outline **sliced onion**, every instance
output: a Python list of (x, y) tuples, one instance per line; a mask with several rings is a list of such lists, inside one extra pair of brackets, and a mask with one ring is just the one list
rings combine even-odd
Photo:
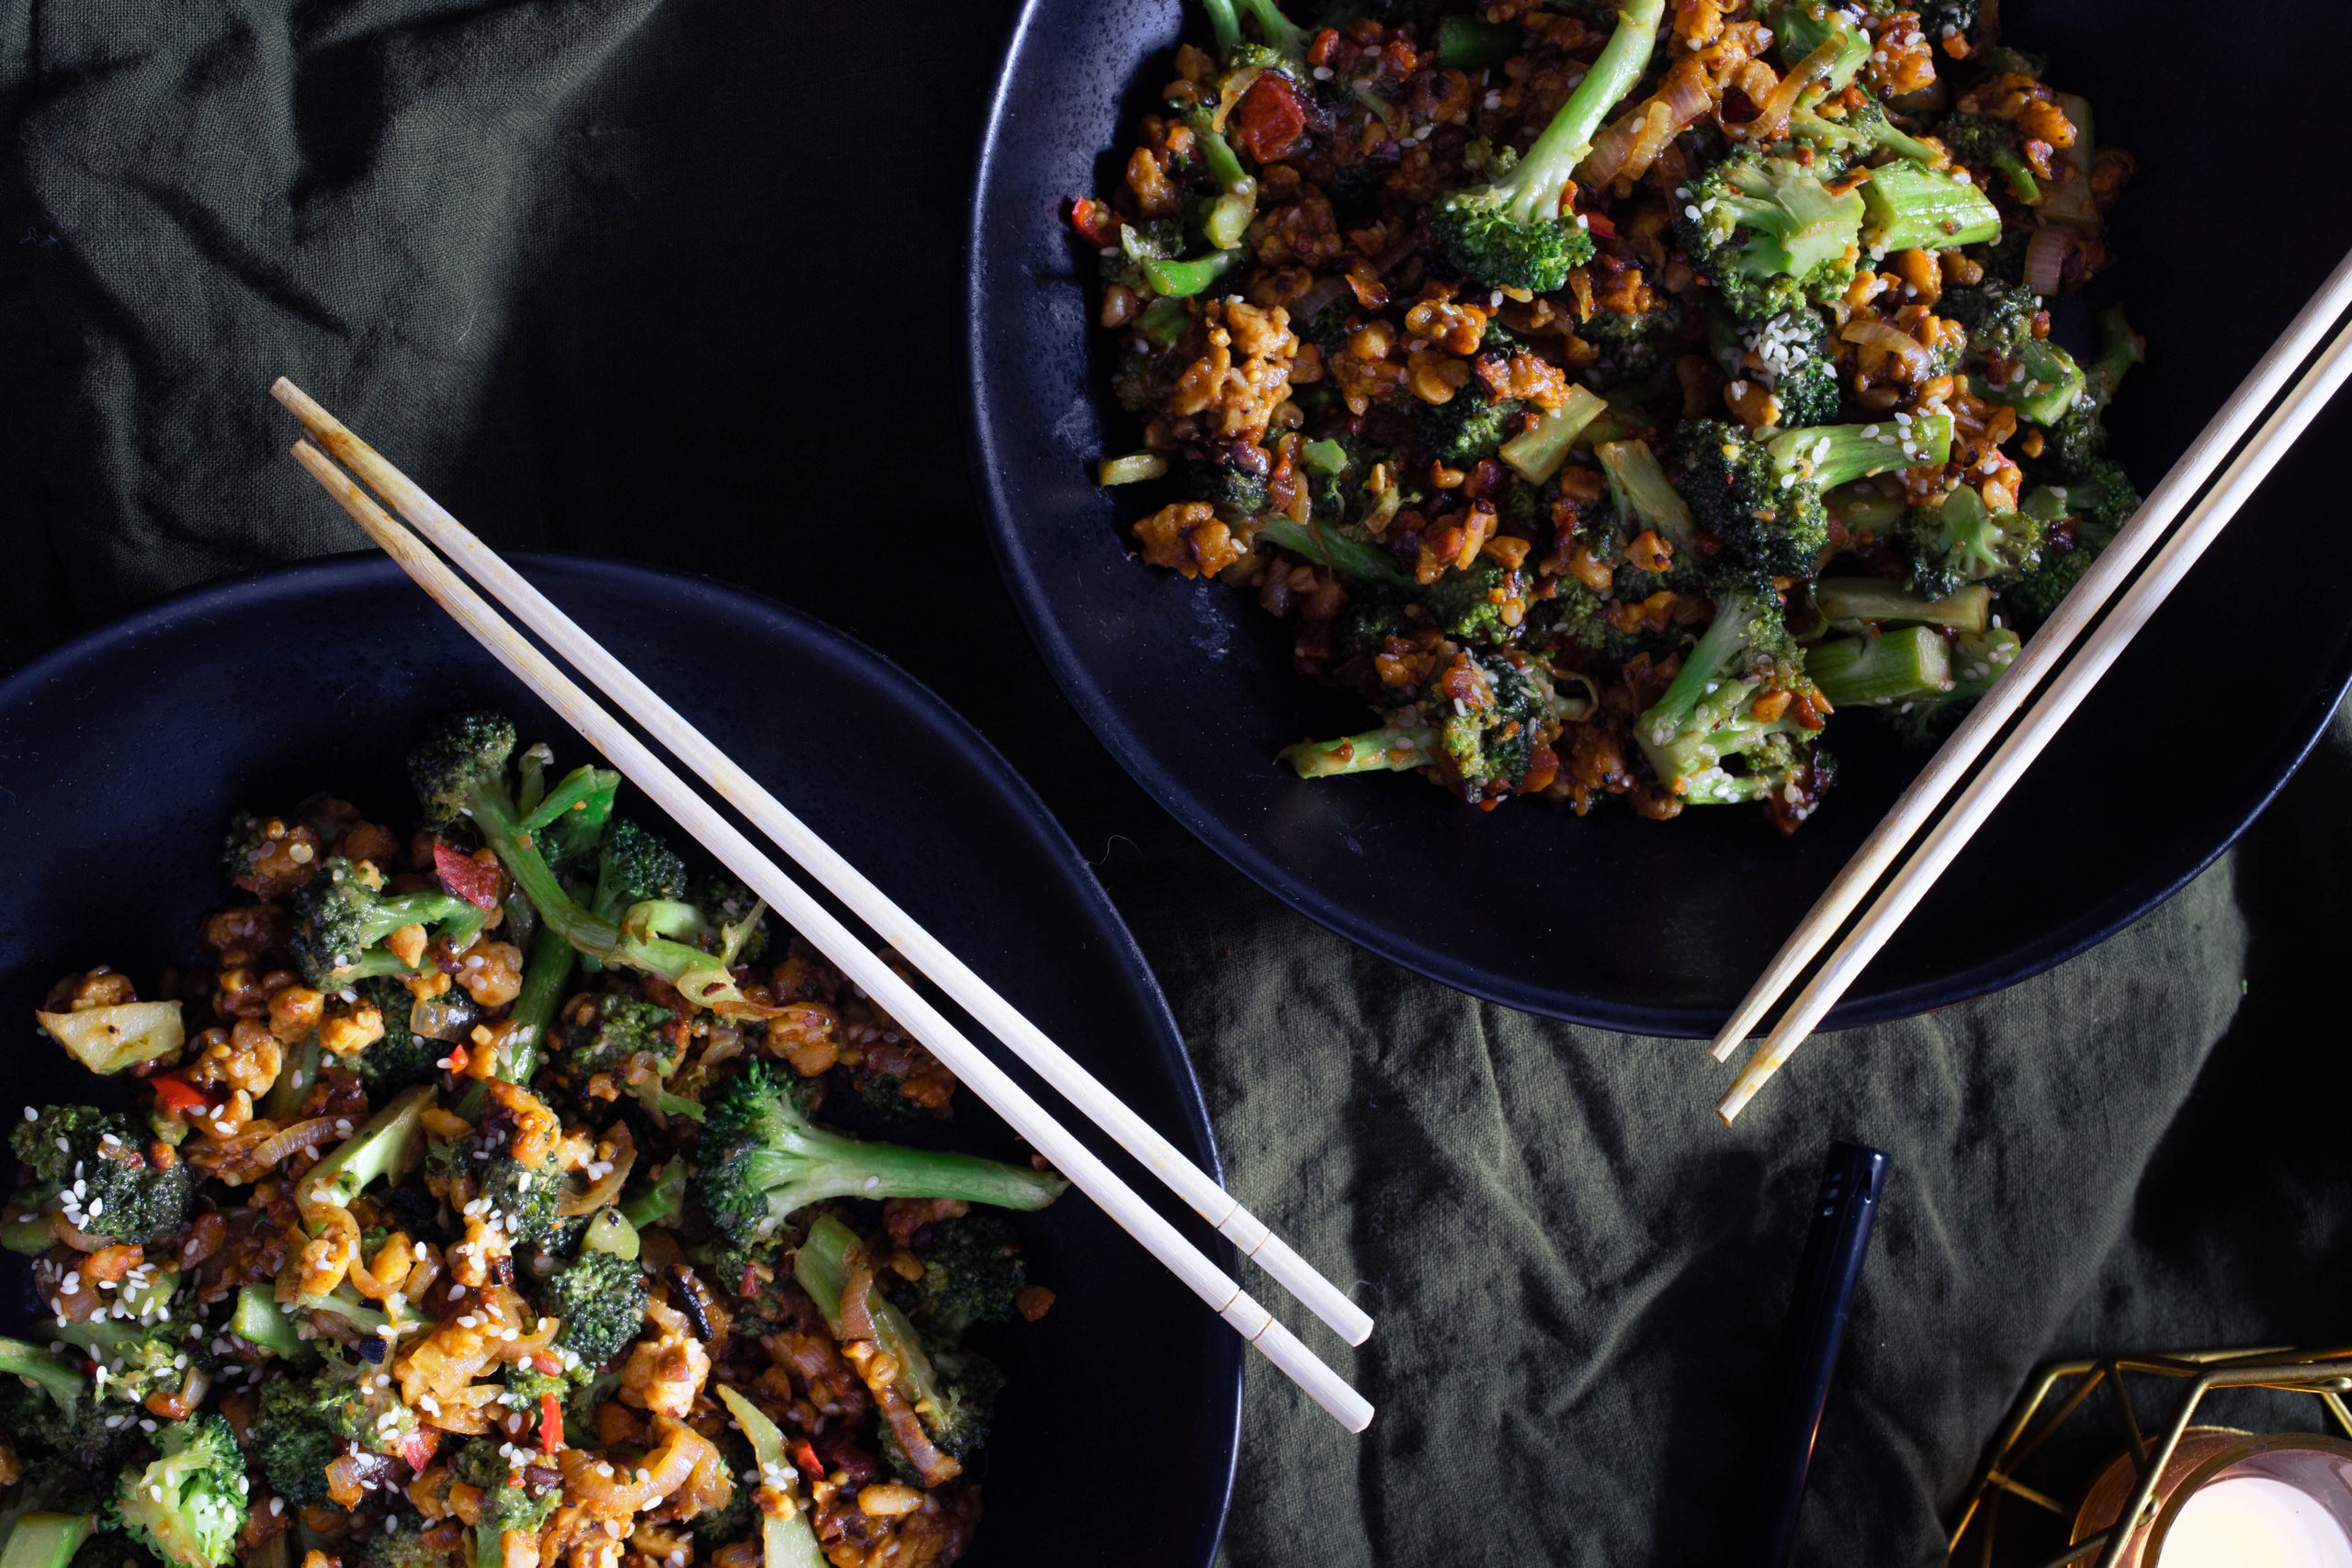
[[(1579, 185), (1597, 189), (1622, 176), (1637, 180), (1677, 133), (1707, 113), (1714, 102), (1704, 75), (1693, 61), (1686, 60), (1677, 64), (1651, 98), (1622, 117), (1602, 132), (1576, 174)], [(1666, 112), (1662, 117), (1651, 112), (1662, 105)]]
[(1345, 276), (1326, 276), (1317, 280), (1310, 288), (1288, 307), (1289, 319), (1295, 325), (1306, 325), (1332, 303), (1350, 292)]
[(2027, 288), (2046, 299), (2056, 296), (2061, 283), (2064, 260), (2075, 243), (2074, 237), (2063, 228), (2045, 226), (2036, 231), (2029, 242), (2024, 259), (2024, 281)]
[(1907, 370), (1915, 379), (1933, 368), (1933, 358), (1917, 340), (1872, 315), (1860, 314), (1839, 331), (1838, 337), (1847, 342), (1877, 347), (1902, 359)]
[(289, 1155), (317, 1145), (334, 1136), (335, 1117), (324, 1116), (282, 1127), (256, 1147), (251, 1157), (253, 1167), (262, 1169), (272, 1168)]
[(462, 992), (453, 987), (438, 996), (416, 998), (412, 1005), (409, 1025), (412, 1033), (446, 1042), (461, 1042), (469, 1038), (471, 1028), (479, 1018), (479, 1010)]
[(559, 1217), (570, 1218), (590, 1213), (616, 1199), (632, 1169), (637, 1154), (625, 1124), (616, 1124), (618, 1145), (614, 1152), (611, 1170), (603, 1178), (576, 1196), (565, 1198), (557, 1207)]

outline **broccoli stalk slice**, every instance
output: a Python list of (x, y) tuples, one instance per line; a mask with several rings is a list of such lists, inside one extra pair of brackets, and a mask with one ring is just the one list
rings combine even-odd
[(1818, 77), (1831, 92), (1842, 92), (1870, 56), (1873, 46), (1870, 34), (1848, 22), (1843, 15), (1822, 7), (1818, 16), (1796, 0), (1785, 0), (1767, 17), (1784, 63), (1792, 71), (1807, 62), (1818, 51), (1834, 42), (1838, 47), (1826, 64), (1826, 73)]
[(1696, 544), (1696, 526), (1687, 502), (1670, 486), (1657, 459), (1645, 442), (1637, 439), (1602, 444), (1595, 453), (1605, 473), (1618, 515), (1637, 530), (1653, 530), (1679, 551), (1690, 549)]
[(1950, 413), (1914, 416), (1908, 426), (1883, 422), (1872, 425), (1836, 425), (1802, 427), (1785, 432), (1770, 442), (1767, 450), (1781, 474), (1803, 473), (1817, 490), (1825, 491), (1877, 474), (1913, 467), (1943, 465), (1949, 461), (1954, 423)]
[(2022, 650), (2022, 638), (2013, 629), (1994, 628), (1981, 632), (1961, 633), (1950, 652), (1953, 684), (1949, 695), (1951, 701), (1973, 701), (1985, 694)]
[(1531, 484), (1540, 485), (1551, 479), (1564, 465), (1575, 443), (1609, 407), (1606, 400), (1583, 385), (1572, 385), (1560, 410), (1538, 415), (1527, 430), (1501, 445), (1498, 455), (1503, 462)]
[(1935, 250), (1984, 243), (1998, 237), (2003, 224), (1998, 209), (1976, 186), (1953, 175), (1903, 159), (1874, 170), (1861, 189), (1866, 214), (1866, 234), (1880, 250), (1890, 253), (1912, 249)]
[(1838, 707), (1873, 705), (1940, 698), (1954, 688), (1948, 647), (1943, 637), (1928, 626), (1921, 626), (1876, 636), (1832, 639), (1809, 650), (1805, 665), (1807, 677)]
[(84, 1371), (62, 1355), (13, 1338), (0, 1338), (0, 1373), (11, 1373), (32, 1381), (46, 1392), (67, 1417), (73, 1416), (90, 1382)]
[(323, 1057), (322, 1047), (314, 1033), (304, 1038), (287, 1054), (280, 1072), (263, 1100), (262, 1114), (282, 1123), (295, 1120), (311, 1089), (318, 1082)]
[(1973, 631), (1983, 631), (1989, 623), (1991, 591), (1982, 584), (1971, 584), (1946, 597), (1931, 601), (1883, 579), (1821, 579), (1813, 585), (1813, 603), (1819, 615), (1828, 622), (1911, 623)]
[(1652, 56), (1663, 13), (1664, 0), (1622, 0), (1614, 32), (1589, 72), (1524, 155), (1498, 181), (1446, 196), (1430, 216), (1430, 230), (1456, 266), (1491, 287), (1548, 291), (1563, 286), (1569, 271), (1593, 254), (1590, 235), (1561, 216), (1562, 198), (1606, 115), (1636, 84)]
[(2019, 369), (2007, 385), (1993, 385), (1980, 377), (1971, 377), (1971, 390), (1987, 400), (2014, 409), (2021, 420), (2045, 426), (2054, 425), (2074, 412), (2084, 396), (2088, 381), (2086, 372), (2064, 348), (2047, 339), (2026, 337), (2017, 344), (2013, 356)]
[(762, 1508), (763, 1568), (828, 1568), (799, 1497), (797, 1472), (786, 1451), (783, 1435), (773, 1420), (733, 1388), (721, 1383), (717, 1393), (752, 1448), (763, 1485), (776, 1494), (777, 1506)]
[(247, 1284), (240, 1287), (236, 1304), (229, 1327), (232, 1333), (291, 1362), (308, 1362), (315, 1354), (314, 1346), (300, 1338), (295, 1327), (276, 1301), (273, 1289), (266, 1285)]
[(544, 921), (533, 937), (519, 991), (508, 1016), (509, 1027), (503, 1037), (495, 1075), (507, 1082), (528, 1083), (535, 1071), (542, 1052), (547, 1032), (564, 998), (575, 964), (576, 954), (565, 934)]
[(345, 1206), (376, 1179), (412, 1169), (422, 1152), (424, 1137), (420, 1120), (422, 1111), (435, 1101), (435, 1087), (424, 1085), (408, 1089), (374, 1114), (362, 1127), (300, 1180), (296, 1191), (297, 1206), (304, 1211), (320, 1204)]
[(1722, 682), (1747, 640), (1749, 624), (1759, 612), (1778, 608), (1765, 605), (1761, 594), (1736, 588), (1718, 598), (1715, 618), (1685, 658), (1680, 671), (1658, 702), (1638, 720), (1639, 738), (1645, 746), (1654, 739), (1662, 746), (1689, 727), (1710, 686)]
[(620, 1215), (639, 1232), (653, 1225), (673, 1225), (682, 1215), (687, 1186), (687, 1166), (683, 1160), (673, 1160), (661, 1170), (652, 1183), (619, 1205)]
[(1242, 243), (1246, 230), (1254, 214), (1258, 182), (1249, 175), (1229, 143), (1215, 130), (1195, 128), (1195, 139), (1209, 171), (1221, 188), (1221, 194), (1203, 222), (1204, 234), (1220, 251), (1236, 249)]
[(1403, 587), (1414, 585), (1414, 581), (1384, 548), (1311, 525), (1301, 525), (1285, 519), (1271, 523), (1260, 529), (1257, 537), (1353, 578)]
[(1276, 760), (1288, 762), (1301, 779), (1312, 779), (1377, 771), (1408, 772), (1433, 762), (1440, 745), (1439, 731), (1428, 726), (1384, 728), (1333, 740), (1300, 742), (1280, 751)]
[(18, 1516), (0, 1553), (0, 1568), (65, 1568), (96, 1528), (95, 1515), (32, 1512)]
[(1185, 299), (1203, 293), (1233, 265), (1239, 252), (1232, 249), (1218, 249), (1206, 255), (1188, 261), (1154, 257), (1144, 258), (1139, 265), (1154, 293), (1165, 299)]

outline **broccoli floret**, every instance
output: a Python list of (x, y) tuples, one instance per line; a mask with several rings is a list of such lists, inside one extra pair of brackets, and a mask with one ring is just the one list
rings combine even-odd
[(447, 1043), (415, 1033), (410, 1026), (415, 998), (396, 976), (374, 976), (359, 981), (352, 987), (362, 1000), (376, 1007), (383, 1019), (384, 1036), (364, 1049), (357, 1060), (357, 1069), (371, 1103), (381, 1103), (405, 1089), (435, 1080), (437, 1061), (448, 1053)]
[(0, 1371), (16, 1376), (0, 1378), (0, 1423), (28, 1461), (26, 1481), (17, 1498), (17, 1505), (75, 1513), (104, 1511), (116, 1469), (144, 1441), (139, 1427), (96, 1396), (90, 1377), (63, 1355), (12, 1339), (0, 1339)]
[(1945, 290), (1937, 308), (1939, 314), (1957, 321), (1967, 331), (1969, 354), (1973, 359), (2015, 358), (2025, 343), (2033, 339), (2036, 318), (2044, 308), (2039, 296), (2027, 288), (1989, 277), (1976, 284), (1958, 286)]
[(1767, 579), (1721, 582), (1715, 591), (1716, 617), (1685, 659), (1681, 669), (1657, 703), (1634, 721), (1635, 739), (1662, 784), (1688, 804), (1723, 804), (1758, 799), (1792, 782), (1813, 738), (1801, 722), (1799, 704), (1792, 700), (1770, 719), (1757, 716), (1758, 699), (1781, 693), (1802, 695), (1809, 690), (1801, 652), (1787, 633), (1779, 599)]
[(2015, 199), (2028, 205), (2039, 204), (2042, 194), (2037, 178), (2022, 154), (2018, 126), (2011, 120), (1956, 113), (1939, 125), (1939, 133), (1955, 161), (1971, 168), (1998, 171)]
[(1068, 1185), (1056, 1176), (968, 1156), (857, 1141), (823, 1130), (808, 1119), (797, 1099), (797, 1086), (777, 1080), (763, 1063), (755, 1062), (712, 1097), (702, 1130), (691, 1192), (716, 1229), (737, 1247), (756, 1246), (773, 1236), (792, 1213), (827, 1198), (946, 1197), (1014, 1209), (1039, 1209), (1053, 1201)]
[(408, 761), (412, 782), (435, 826), (467, 814), (546, 926), (560, 932), (578, 951), (608, 964), (655, 974), (700, 1008), (737, 1003), (742, 998), (725, 965), (698, 949), (652, 934), (626, 931), (579, 905), (566, 891), (536, 846), (531, 834), (564, 814), (560, 794), (551, 794), (535, 814), (523, 814), (509, 793), (504, 774), (515, 743), (512, 723), (492, 715), (457, 715), (437, 726)]
[(666, 842), (631, 819), (616, 818), (610, 822), (600, 850), (597, 880), (589, 908), (598, 919), (616, 923), (628, 907), (645, 900), (682, 898), (687, 883), (684, 861)]
[(2077, 515), (2086, 532), (2110, 538), (2138, 512), (2142, 498), (2119, 464), (2102, 458), (2091, 463), (2081, 477), (2064, 488), (2059, 498)]
[(159, 1168), (141, 1152), (147, 1141), (128, 1118), (86, 1106), (53, 1106), (43, 1109), (39, 1120), (18, 1122), (10, 1141), (14, 1152), (30, 1168), (39, 1185), (56, 1190), (56, 1201), (76, 1230), (114, 1240), (142, 1244), (178, 1229), (185, 1222), (194, 1181), (185, 1161)]
[(369, 1369), (337, 1362), (309, 1378), (277, 1378), (264, 1384), (249, 1437), (252, 1452), (274, 1491), (297, 1506), (332, 1506), (324, 1467), (351, 1445), (382, 1456), (401, 1454), (422, 1428), (418, 1418), (392, 1391), (377, 1390)]
[(513, 1156), (511, 1141), (483, 1160), (472, 1161), (480, 1198), (486, 1201), (489, 1213), (519, 1245), (545, 1242), (564, 1224), (557, 1210), (570, 1192), (562, 1172), (551, 1154), (534, 1167)]
[(1564, 192), (1609, 110), (1634, 87), (1649, 62), (1662, 17), (1664, 0), (1624, 0), (1609, 43), (1541, 135), (1505, 175), (1490, 184), (1453, 193), (1442, 199), (1429, 216), (1429, 229), (1454, 265), (1484, 286), (1547, 292), (1563, 287), (1570, 271), (1591, 257), (1595, 246), (1588, 231), (1559, 211)]
[(2082, 389), (2070, 408), (2046, 426), (2043, 453), (2030, 465), (2036, 476), (2070, 483), (2081, 482), (2098, 469), (2108, 442), (2103, 415), (2127, 371), (2144, 358), (2144, 340), (2133, 333), (2119, 309), (2101, 315), (2103, 344), (2100, 354), (2084, 374)]
[(907, 1287), (900, 1299), (910, 1318), (933, 1347), (956, 1346), (970, 1325), (1010, 1321), (1015, 1314), (1017, 1294), (1026, 1282), (1027, 1271), (1013, 1224), (1002, 1214), (982, 1212), (932, 1223), (930, 1241), (922, 1253), (923, 1274)]
[(1722, 369), (1732, 378), (1759, 380), (1774, 396), (1780, 413), (1775, 423), (1782, 426), (1823, 425), (1835, 422), (1844, 398), (1825, 321), (1815, 310), (1803, 308), (1772, 315), (1756, 322), (1741, 322), (1725, 311), (1711, 312), (1710, 341)]
[(213, 1359), (201, 1345), (190, 1345), (191, 1332), (197, 1325), (193, 1314), (125, 1319), (107, 1316), (54, 1328), (60, 1338), (85, 1351), (95, 1363), (94, 1391), (99, 1398), (141, 1405), (151, 1394), (179, 1391), (187, 1383), (191, 1363), (208, 1368)]
[(413, 972), (411, 965), (377, 945), (393, 931), (412, 924), (424, 925), (460, 947), (481, 927), (487, 912), (466, 899), (431, 889), (399, 895), (384, 895), (380, 874), (337, 855), (322, 863), (321, 872), (293, 895), (291, 953), (306, 984), (326, 990), (341, 989), (368, 976)]
[(1332, 624), (1331, 643), (1334, 662), (1373, 658), (1380, 653), (1387, 637), (1396, 633), (1405, 624), (1405, 616), (1400, 605), (1359, 600), (1351, 604)]
[(1190, 457), (1179, 465), (1174, 477), (1178, 493), (1185, 499), (1214, 503), (1252, 514), (1263, 513), (1270, 507), (1265, 477), (1238, 464)]
[(1791, 132), (1795, 138), (1815, 145), (1859, 156), (1883, 150), (1929, 166), (1940, 161), (1938, 148), (1896, 128), (1878, 100), (1864, 96), (1836, 118), (1808, 110), (1799, 110), (1791, 117)]
[(554, 1272), (538, 1289), (540, 1309), (560, 1321), (555, 1345), (574, 1354), (583, 1367), (594, 1368), (611, 1359), (638, 1337), (646, 1318), (650, 1296), (642, 1268), (636, 1260), (600, 1251), (585, 1251), (575, 1260)]
[(1866, 213), (1864, 199), (1857, 191), (1833, 196), (1815, 175), (1796, 160), (1741, 148), (1689, 183), (1690, 195), (1675, 222), (1678, 239), (1693, 264), (1712, 280), (1727, 306), (1743, 320), (1757, 321), (1801, 307), (1807, 296), (1825, 299), (1843, 292), (1853, 277), (1850, 259)]
[(1576, 334), (1599, 350), (1622, 382), (1642, 382), (1657, 375), (1677, 357), (1685, 316), (1680, 305), (1672, 296), (1658, 294), (1650, 309), (1635, 314), (1600, 310), (1577, 326)]
[(1918, 15), (1921, 30), (1931, 42), (1940, 46), (1941, 39), (1957, 39), (1973, 51), (1980, 40), (1981, 0), (1918, 0), (1911, 8)]
[(598, 995), (585, 1007), (575, 1007), (566, 1012), (560, 1043), (563, 1055), (584, 1074), (616, 1070), (640, 1052), (666, 1064), (673, 1062), (676, 1049), (664, 1032), (677, 1018), (669, 1008), (624, 995), (608, 993)]
[[(74, 1555), (69, 1568), (161, 1568), (159, 1559), (119, 1530), (103, 1529), (96, 1531)], [(103, 1499), (89, 1508), (74, 1508), (71, 1512), (102, 1514), (107, 1511), (107, 1504)]]
[(765, 903), (745, 885), (723, 872), (697, 878), (690, 885), (689, 897), (712, 929), (722, 961), (731, 965), (756, 963), (767, 949), (769, 939)]
[(371, 1538), (359, 1558), (359, 1568), (451, 1568), (452, 1553), (427, 1543), (421, 1518), (403, 1522), (387, 1519), (379, 1532)]
[(560, 1484), (534, 1492), (526, 1483), (522, 1467), (511, 1463), (493, 1437), (469, 1439), (452, 1458), (451, 1470), (458, 1479), (481, 1490), (480, 1514), (473, 1530), (473, 1562), (477, 1568), (500, 1568), (505, 1559), (500, 1544), (506, 1531), (538, 1532), (562, 1498)]
[(215, 1414), (166, 1424), (154, 1438), (161, 1456), (147, 1466), (125, 1468), (118, 1485), (117, 1513), (127, 1532), (180, 1568), (220, 1568), (230, 1557), (247, 1514), (245, 1467), (229, 1422)]
[(2023, 510), (1991, 511), (1976, 490), (1962, 484), (1935, 506), (1911, 507), (1891, 541), (1906, 566), (1912, 589), (1928, 600), (1941, 599), (1973, 582), (2012, 581), (2031, 572), (2039, 562), (2043, 535), (2042, 522)]
[(1536, 686), (1521, 667), (1501, 657), (1485, 658), (1469, 656), (1483, 675), (1491, 701), (1464, 705), (1464, 711), (1446, 714), (1439, 727), (1440, 747), (1467, 784), (1481, 788), (1490, 785), (1516, 787), (1532, 764), (1545, 708)]
[(1951, 417), (1939, 413), (1900, 423), (1800, 427), (1760, 441), (1727, 421), (1688, 421), (1677, 431), (1681, 469), (1679, 489), (1698, 522), (1720, 540), (1725, 564), (1783, 576), (1811, 576), (1828, 540), (1828, 519), (1821, 497), (1826, 491), (1876, 473), (1949, 460)]
[(2119, 466), (2102, 459), (2093, 463), (2086, 478), (2068, 487), (2052, 487), (2030, 493), (2025, 502), (2030, 511), (2041, 502), (2043, 509), (2073, 513), (2075, 521), (2069, 549), (2046, 548), (2038, 568), (2019, 580), (2001, 586), (2002, 602), (2033, 624), (2047, 619), (2141, 504), (2139, 496)]
[[(1003, 1380), (995, 1366), (978, 1355), (930, 1347), (900, 1310), (869, 1283), (865, 1305), (874, 1327), (876, 1343), (899, 1371), (895, 1385), (917, 1416), (926, 1438), (955, 1467), (967, 1463), (985, 1443), (993, 1403)], [(838, 1337), (842, 1331), (844, 1300), (850, 1266), (861, 1245), (853, 1232), (828, 1214), (816, 1219), (794, 1258), (793, 1277), (812, 1300)], [(926, 1474), (896, 1442), (886, 1444), (886, 1454), (907, 1476), (929, 1486), (956, 1472), (952, 1466), (935, 1468)]]
[(674, 1225), (683, 1215), (687, 1186), (687, 1168), (684, 1161), (674, 1160), (659, 1169), (652, 1182), (619, 1204), (619, 1213), (634, 1228), (641, 1232), (649, 1227)]
[(1432, 620), (1455, 639), (1491, 644), (1511, 640), (1512, 629), (1502, 621), (1503, 607), (1496, 596), (1504, 593), (1512, 574), (1491, 558), (1482, 556), (1467, 570), (1449, 570), (1437, 581), (1419, 588), (1410, 595)]
[(1510, 434), (1511, 423), (1524, 407), (1519, 400), (1494, 398), (1483, 379), (1475, 375), (1444, 403), (1417, 402), (1416, 429), (1431, 456), (1451, 466), (1463, 467), (1494, 455)]
[[(1335, 740), (1295, 744), (1279, 754), (1304, 779), (1375, 771), (1410, 771), (1445, 761), (1470, 799), (1510, 793), (1528, 774), (1546, 724), (1549, 709), (1534, 670), (1506, 656), (1462, 649), (1438, 677), (1442, 691), (1420, 694), (1422, 709), (1440, 714), (1437, 724), (1392, 722), (1381, 728)], [(1469, 700), (1444, 694), (1465, 687), (1476, 694)], [(1463, 682), (1461, 666), (1473, 677)]]
[[(736, 1485), (725, 1505), (696, 1516), (688, 1523), (702, 1556), (707, 1558), (725, 1546), (756, 1538), (763, 1517), (756, 1502), (757, 1487), (747, 1483)], [(723, 1427), (715, 1438), (729, 1474), (740, 1476), (757, 1472), (756, 1452), (737, 1429), (730, 1426)]]

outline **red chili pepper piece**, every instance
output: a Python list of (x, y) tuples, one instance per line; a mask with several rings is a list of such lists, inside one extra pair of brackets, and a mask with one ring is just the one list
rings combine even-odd
[(789, 1453), (796, 1465), (814, 1482), (822, 1481), (827, 1473), (813, 1447), (807, 1438), (795, 1438), (790, 1445)]
[(181, 1112), (210, 1103), (205, 1093), (173, 1073), (157, 1074), (148, 1080), (156, 1092), (156, 1097), (167, 1111)]
[(435, 871), (445, 891), (487, 910), (496, 908), (501, 874), (495, 864), (486, 864), (436, 840), (434, 846)]
[(1263, 164), (1278, 161), (1288, 156), (1306, 130), (1306, 116), (1294, 89), (1283, 76), (1272, 72), (1261, 73), (1239, 101), (1232, 121), (1231, 140), (1236, 148)]
[(545, 1454), (555, 1454), (563, 1449), (563, 1424), (560, 1400), (557, 1393), (551, 1391), (541, 1395), (540, 1448)]
[(422, 1427), (401, 1439), (400, 1446), (401, 1458), (415, 1472), (421, 1473), (426, 1467), (437, 1448), (440, 1435), (436, 1428)]
[(1072, 226), (1089, 243), (1100, 248), (1118, 244), (1116, 214), (1107, 204), (1080, 197), (1070, 203), (1069, 219)]

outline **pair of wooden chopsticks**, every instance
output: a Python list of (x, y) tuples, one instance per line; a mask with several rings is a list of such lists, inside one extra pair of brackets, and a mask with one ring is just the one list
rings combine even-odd
[(1366, 1428), (1374, 1408), (1134, 1191), (861, 941), (475, 592), (426, 544), (390, 516), (350, 475), (355, 473), (501, 603), (908, 960), (1352, 1345), (1369, 1337), (1373, 1320), (920, 926), (414, 483), (283, 378), (270, 390), (309, 433), (292, 454), (390, 556), (489, 651), (929, 1050), (1052, 1164), (1351, 1432)]
[[(2352, 324), (2320, 348), (2322, 339), (2352, 305), (2352, 255), (2346, 256), (2153, 493), (1907, 789), (1791, 936), (1713, 1042), (1714, 1059), (1726, 1061), (1838, 930), (2046, 677), (2050, 685), (1973, 779), (1752, 1054), (1716, 1111), (1728, 1124), (1819, 1024), (2130, 642), (2352, 373)], [(2278, 406), (2242, 448), (2238, 443), (2274, 400)], [(2168, 539), (2165, 533), (2194, 500), (2196, 505)], [(2290, 378), (2307, 359), (2312, 362), (2280, 400)], [(2154, 549), (2154, 560), (2135, 581), (2131, 574)], [(2078, 640), (2083, 645), (2071, 662), (2061, 665)]]

